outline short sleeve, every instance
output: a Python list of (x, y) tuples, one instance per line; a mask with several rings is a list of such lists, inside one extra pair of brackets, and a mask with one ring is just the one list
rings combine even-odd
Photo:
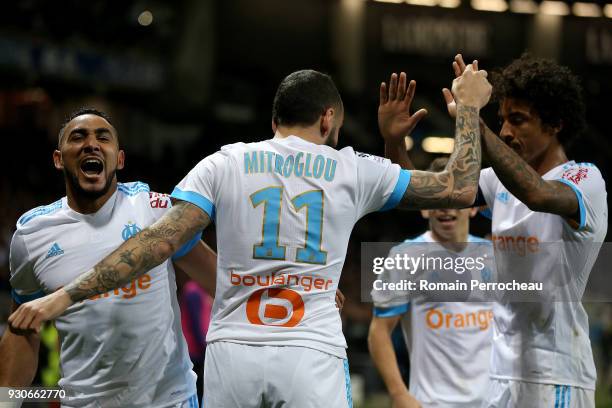
[(402, 170), (397, 164), (393, 164), (390, 160), (377, 156), (360, 153), (356, 153), (357, 173), (357, 186), (358, 218), (375, 211), (384, 211), (392, 209), (398, 205), (402, 198), (410, 181), (411, 171)]
[(217, 200), (217, 191), (219, 190), (224, 173), (226, 171), (228, 159), (228, 153), (221, 151), (207, 157), (197, 164), (175, 188), (171, 195), (172, 198), (189, 202), (197, 206), (207, 213), (212, 220), (214, 220), (215, 214), (215, 204)]
[[(374, 305), (373, 315), (377, 317), (391, 317), (401, 315), (408, 312), (410, 305), (410, 292), (406, 290), (389, 289), (382, 285), (401, 283), (406, 277), (407, 272), (404, 270), (399, 270), (394, 268), (390, 269), (384, 269), (376, 278), (371, 294)], [(386, 259), (392, 259), (398, 254), (404, 253), (402, 249), (407, 243), (392, 248)]]
[(44, 292), (40, 286), (35, 276), (33, 268), (33, 260), (30, 259), (24, 238), (19, 229), (13, 236), (10, 248), (10, 282), (12, 289), (12, 296), (16, 304), (20, 304), (45, 296)]
[(565, 167), (562, 176), (557, 180), (572, 188), (577, 197), (579, 209), (579, 224), (577, 227), (577, 231), (595, 232), (599, 231), (602, 227), (607, 226), (607, 216), (608, 212), (607, 201), (607, 194), (604, 180), (598, 168), (594, 165), (590, 163), (574, 163)]

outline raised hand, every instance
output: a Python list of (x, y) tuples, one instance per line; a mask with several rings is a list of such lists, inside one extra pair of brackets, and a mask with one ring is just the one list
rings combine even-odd
[(380, 86), (380, 99), (378, 113), (378, 119), (379, 129), (385, 141), (392, 142), (404, 141), (402, 139), (413, 131), (417, 124), (427, 113), (426, 109), (421, 109), (410, 115), (410, 107), (415, 93), (416, 85), (416, 81), (412, 80), (407, 84), (407, 78), (406, 73), (401, 72), (399, 76), (399, 82), (397, 73), (392, 73), (388, 86), (384, 81)]
[[(487, 72), (483, 70), (478, 70), (478, 62), (474, 60), (474, 63), (467, 66), (461, 75), (454, 79), (452, 89), (452, 93), (457, 103), (466, 106), (480, 109), (486, 105), (490, 98), (492, 90), (492, 86), (487, 80)], [(453, 67), (460, 65), (455, 60)]]
[[(451, 91), (447, 88), (443, 88), (442, 91), (445, 101), (449, 115), (455, 119), (457, 111), (455, 99)], [(466, 69), (466, 65), (461, 54), (457, 54), (454, 59), (452, 66), (454, 73), (456, 78), (461, 76)], [(473, 60), (472, 67), (474, 71), (478, 71), (478, 60)]]

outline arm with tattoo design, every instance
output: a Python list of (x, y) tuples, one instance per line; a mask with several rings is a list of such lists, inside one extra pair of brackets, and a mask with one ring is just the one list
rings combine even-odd
[(102, 294), (127, 284), (166, 260), (198, 232), (210, 224), (210, 217), (197, 206), (181, 200), (158, 221), (128, 240), (89, 271), (83, 274), (66, 286), (44, 297), (22, 304), (8, 319), (11, 330), (32, 330), (39, 331), (43, 322), (56, 318), (73, 304), (95, 295)]
[(526, 205), (533, 211), (552, 213), (567, 217), (577, 216), (579, 207), (576, 195), (570, 187), (562, 182), (545, 180), (526, 162), (512, 149), (508, 146), (481, 120), (480, 125), (483, 150), (491, 164), (497, 176), (507, 190), (511, 192), (515, 197)]
[(478, 117), (480, 109), (470, 106), (459, 105), (457, 109), (455, 145), (445, 170), (439, 173), (424, 171), (412, 171), (410, 182), (402, 199), (401, 206), (412, 209), (455, 208), (467, 207), (472, 205), (477, 194), (481, 162), (481, 153)]
[(101, 294), (125, 285), (166, 260), (199, 231), (209, 225), (210, 220), (207, 214), (195, 205), (180, 200), (162, 218), (127, 241), (116, 250), (100, 262), (92, 269), (82, 275), (64, 288), (74, 303), (97, 294)]

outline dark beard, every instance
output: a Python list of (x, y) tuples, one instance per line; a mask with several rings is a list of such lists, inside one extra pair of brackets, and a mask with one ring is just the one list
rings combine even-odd
[(82, 188), (79, 183), (77, 175), (68, 171), (65, 167), (63, 170), (66, 181), (67, 180), (76, 196), (88, 199), (96, 199), (101, 197), (105, 195), (109, 190), (111, 188), (112, 182), (116, 174), (116, 170), (112, 171), (108, 176), (106, 182), (104, 186), (101, 190), (95, 191), (88, 191)]

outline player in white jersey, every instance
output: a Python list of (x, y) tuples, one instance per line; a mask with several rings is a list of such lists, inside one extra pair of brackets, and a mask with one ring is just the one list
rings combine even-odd
[[(433, 301), (434, 296), (425, 293), (394, 290), (373, 290), (374, 314), (369, 330), (368, 343), (373, 360), (384, 380), (395, 408), (421, 407), (426, 408), (443, 407), (466, 408), (479, 407), (484, 399), (489, 380), (489, 366), (493, 320), (492, 304), (487, 302), (450, 301), (451, 294), (441, 294), (441, 301)], [(446, 257), (477, 257), (483, 255), (483, 245), (491, 246), (489, 241), (469, 235), (469, 218), (476, 214), (476, 208), (460, 209), (422, 210), (424, 217), (429, 220), (429, 230), (416, 238), (394, 247), (388, 257), (393, 259), (397, 253), (418, 256), (423, 253)], [(391, 333), (400, 322), (410, 357), (410, 384), (408, 389), (402, 379), (391, 339)], [(394, 269), (383, 272), (378, 278), (385, 282), (400, 282), (406, 278), (417, 282), (422, 275), (418, 272)], [(489, 268), (453, 275), (451, 281), (460, 276), (479, 274), (468, 278), (484, 281), (482, 274), (491, 273)], [(440, 158), (433, 161), (428, 170), (437, 171), (445, 166), (447, 158)], [(430, 271), (423, 277), (431, 277), (438, 273), (437, 280), (444, 280), (449, 271)]]
[[(272, 122), (275, 138), (256, 143), (223, 146), (220, 151), (202, 160), (179, 184), (172, 195), (178, 201), (162, 219), (127, 242), (81, 278), (50, 296), (24, 305), (9, 318), (10, 324), (19, 328), (38, 327), (39, 323), (60, 313), (70, 304), (139, 276), (145, 270), (166, 259), (193, 234), (215, 221), (218, 241), (218, 268), (216, 292), (205, 363), (204, 407), (250, 407), (273, 406), (310, 407), (346, 407), (351, 405), (346, 346), (334, 300), (351, 230), (358, 219), (370, 212), (389, 209), (399, 205), (405, 208), (462, 207), (473, 203), (479, 171), (480, 155), (477, 120), (478, 111), (488, 100), (490, 89), (485, 73), (470, 66), (454, 85), (459, 104), (456, 149), (443, 172), (406, 172), (382, 158), (355, 153), (351, 147), (334, 150), (344, 115), (342, 102), (331, 77), (312, 70), (298, 71), (286, 77), (280, 85), (274, 101)], [(406, 131), (415, 123), (408, 110), (415, 88), (395, 76), (387, 91), (386, 85), (380, 88), (385, 97), (381, 111), (394, 111), (398, 129)]]
[[(195, 378), (180, 323), (173, 264), (169, 260), (149, 270), (138, 278), (115, 290), (91, 297), (75, 304), (54, 321), (60, 337), (60, 358), (62, 373), (59, 385), (67, 394), (61, 405), (68, 407), (197, 407)], [(91, 109), (81, 109), (70, 116), (60, 132), (58, 148), (54, 154), (55, 167), (64, 172), (67, 196), (49, 205), (36, 208), (21, 216), (11, 243), (10, 261), (12, 294), (16, 305), (41, 297), (67, 284), (78, 276), (80, 270), (93, 266), (121, 243), (156, 221), (171, 208), (169, 196), (151, 192), (145, 183), (117, 183), (116, 172), (124, 165), (124, 153), (119, 149), (117, 133), (104, 113)], [(0, 381), (1, 386), (28, 386), (36, 373), (39, 340), (38, 333), (13, 333), (7, 329), (2, 339)], [(215, 276), (215, 255), (195, 235), (173, 258), (174, 262), (201, 282), (208, 283), (209, 293), (214, 289), (214, 280), (205, 276)]]
[[(503, 302), (496, 305), (491, 371), (492, 381), (485, 407), (594, 407), (594, 394), (596, 375), (588, 332), (588, 317), (580, 301), (591, 270), (607, 231), (608, 211), (605, 182), (596, 166), (590, 163), (577, 163), (567, 158), (565, 148), (585, 129), (585, 107), (578, 79), (568, 69), (553, 62), (524, 55), (495, 75), (494, 80), (496, 98), (499, 102), (502, 127), (498, 138), (481, 120), (483, 152), (489, 159), (493, 169), (482, 169), (480, 181), (480, 203), (488, 205), (487, 213), (492, 219), (492, 232), (497, 258), (503, 257), (509, 261), (498, 263), (498, 273), (510, 273), (514, 262), (519, 261), (526, 250), (537, 256), (537, 261), (519, 268), (522, 276), (571, 283), (560, 287), (566, 292), (542, 294), (540, 303)], [(457, 76), (464, 67), (463, 58), (458, 54), (453, 64)], [(445, 96), (452, 115), (453, 97), (445, 89)]]

